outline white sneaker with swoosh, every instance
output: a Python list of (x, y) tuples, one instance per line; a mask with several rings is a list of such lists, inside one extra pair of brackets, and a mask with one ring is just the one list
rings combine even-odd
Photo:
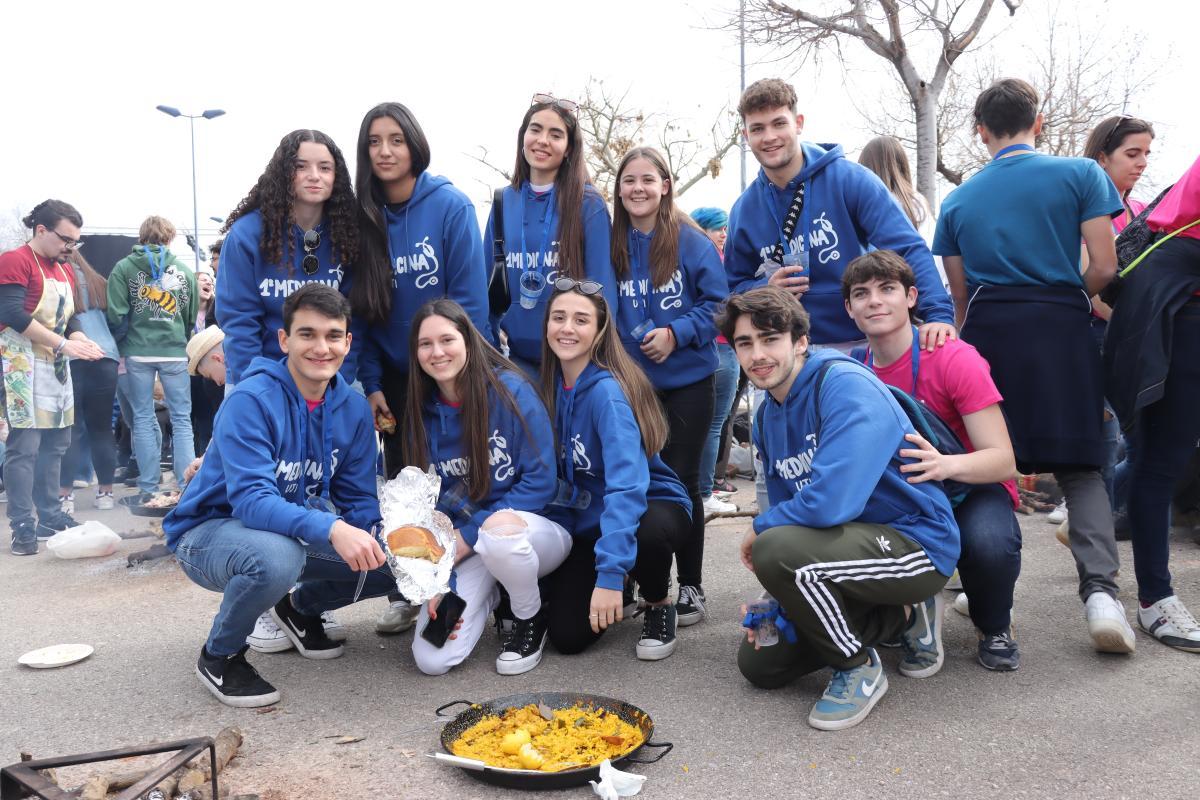
[(945, 605), (943, 595), (939, 592), (924, 602), (911, 607), (912, 615), (909, 626), (901, 635), (901, 642), (905, 655), (898, 667), (901, 674), (913, 678), (927, 678), (939, 672), (944, 662), (944, 654), (942, 646), (942, 627)]

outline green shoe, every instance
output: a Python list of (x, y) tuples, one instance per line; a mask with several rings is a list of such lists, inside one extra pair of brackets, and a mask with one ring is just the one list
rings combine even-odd
[(909, 627), (901, 634), (901, 641), (905, 656), (898, 668), (901, 674), (913, 678), (927, 678), (937, 673), (943, 665), (944, 657), (941, 639), (943, 618), (945, 605), (940, 591), (925, 602), (912, 606), (912, 616)]
[(863, 720), (888, 689), (888, 681), (877, 653), (873, 648), (867, 648), (868, 661), (860, 666), (844, 671), (835, 670), (823, 695), (814, 706), (808, 718), (810, 726), (823, 730), (839, 730), (853, 727)]

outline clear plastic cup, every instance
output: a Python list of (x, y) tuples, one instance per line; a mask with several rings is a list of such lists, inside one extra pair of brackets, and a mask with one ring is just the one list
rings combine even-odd
[[(779, 631), (773, 617), (758, 620), (753, 629), (755, 633), (755, 643), (761, 647), (773, 646), (779, 642)], [(779, 606), (778, 602), (769, 596), (753, 599), (747, 606), (748, 613), (754, 614), (771, 615), (778, 610)]]
[(647, 334), (655, 328), (655, 324), (652, 320), (646, 319), (630, 331), (630, 335), (633, 340), (640, 343), (644, 339)]
[(520, 292), (520, 304), (522, 308), (529, 309), (535, 308), (546, 286), (546, 279), (541, 273), (535, 270), (524, 270), (521, 275), (519, 282)]
[(559, 480), (556, 495), (551, 501), (551, 505), (576, 509), (587, 509), (590, 504), (590, 492), (582, 489), (577, 489), (570, 484), (563, 480)]

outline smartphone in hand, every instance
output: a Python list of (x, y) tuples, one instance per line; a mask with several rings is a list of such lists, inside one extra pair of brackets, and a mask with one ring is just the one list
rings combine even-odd
[(443, 647), (466, 606), (466, 601), (452, 591), (446, 593), (442, 598), (438, 606), (436, 619), (430, 618), (420, 635), (427, 641), (438, 648)]

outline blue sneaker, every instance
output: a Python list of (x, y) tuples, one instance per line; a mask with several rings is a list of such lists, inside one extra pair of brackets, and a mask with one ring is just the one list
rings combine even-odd
[(810, 726), (823, 730), (839, 730), (853, 727), (863, 720), (888, 689), (888, 681), (877, 653), (873, 648), (867, 648), (868, 661), (860, 666), (844, 671), (835, 670), (823, 695), (814, 706), (808, 718)]
[(901, 634), (901, 641), (905, 656), (898, 666), (900, 674), (913, 678), (927, 678), (939, 672), (944, 661), (941, 637), (945, 604), (940, 591), (934, 596), (919, 604), (912, 606), (912, 616), (909, 627)]

